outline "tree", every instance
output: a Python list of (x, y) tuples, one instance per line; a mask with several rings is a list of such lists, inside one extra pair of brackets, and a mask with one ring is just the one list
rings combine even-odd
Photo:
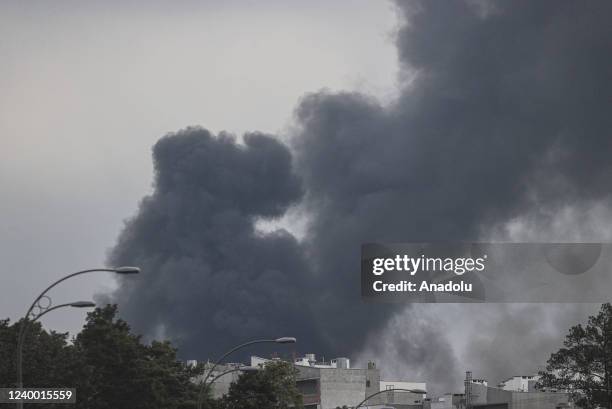
[[(23, 349), (23, 380), (25, 386), (36, 385), (40, 387), (49, 387), (63, 384), (69, 380), (71, 373), (70, 369), (72, 360), (71, 349), (66, 340), (68, 335), (54, 332), (46, 332), (38, 322), (32, 323), (30, 321)], [(9, 320), (0, 320), (0, 387), (16, 387), (16, 363), (17, 339), (20, 327), (25, 322), (22, 320), (12, 325), (9, 324)]]
[(255, 372), (243, 373), (236, 382), (231, 384), (227, 395), (222, 398), (221, 406), (230, 409), (284, 409), (293, 408), (298, 409), (303, 408), (302, 397), (296, 386), (296, 375), (297, 371), (291, 363), (282, 361), (274, 361), (266, 364), (263, 370)]
[[(29, 322), (23, 349), (23, 382), (25, 387), (38, 387), (42, 388), (61, 387), (71, 387), (73, 379), (77, 378), (82, 375), (81, 369), (75, 360), (74, 349), (67, 341), (68, 333), (46, 332), (39, 322)], [(21, 325), (26, 321), (21, 320), (11, 325), (9, 319), (0, 321), (0, 387), (13, 387), (17, 386), (16, 371), (16, 362), (17, 340)], [(46, 408), (59, 408), (65, 405), (48, 404)], [(32, 404), (27, 404), (23, 407), (40, 407), (40, 405)]]
[(541, 378), (538, 386), (568, 390), (573, 394), (578, 406), (587, 409), (600, 407), (612, 408), (612, 307), (611, 303), (605, 303), (597, 315), (589, 317), (588, 322), (585, 326), (579, 324), (571, 328), (563, 343), (564, 347), (551, 355), (545, 371), (540, 372)]
[(177, 361), (175, 349), (167, 342), (153, 342), (149, 345), (143, 344), (140, 336), (131, 333), (129, 325), (123, 320), (116, 318), (117, 307), (109, 305), (104, 308), (99, 308), (88, 314), (87, 321), (83, 329), (75, 338), (74, 348), (87, 375), (74, 381), (77, 388), (77, 408), (98, 409), (178, 409), (194, 407), (197, 395), (197, 386), (191, 382), (191, 378), (197, 375), (196, 371)]
[[(188, 367), (177, 361), (175, 349), (167, 342), (154, 341), (150, 344), (144, 344), (139, 336), (133, 334), (126, 322), (116, 317), (118, 307), (109, 305), (89, 313), (83, 329), (70, 344), (67, 340), (68, 334), (45, 331), (38, 322), (30, 322), (24, 346), (23, 374), (24, 386), (41, 388), (62, 387), (77, 388), (75, 409), (194, 409), (197, 396), (198, 387), (190, 381), (204, 370), (202, 366), (194, 368)], [(21, 322), (10, 325), (9, 320), (0, 320), (0, 387), (16, 387), (16, 344)], [(26, 408), (41, 407), (36, 404), (25, 404)], [(46, 408), (66, 407), (59, 405), (45, 405)]]
[[(39, 323), (29, 323), (28, 335), (24, 347), (24, 386), (29, 387), (68, 387), (77, 389), (75, 409), (195, 409), (199, 387), (193, 380), (206, 369), (204, 365), (189, 367), (177, 361), (176, 349), (168, 342), (143, 343), (140, 336), (133, 334), (127, 322), (117, 317), (117, 307), (112, 304), (89, 313), (82, 331), (69, 343), (67, 334), (45, 331)], [(301, 395), (296, 386), (296, 370), (291, 363), (280, 361), (269, 362), (261, 371), (243, 374), (231, 387), (227, 395), (220, 399), (213, 399), (209, 394), (203, 405), (209, 409), (274, 409), (303, 408)], [(16, 383), (15, 357), (17, 337), (20, 323), (10, 325), (8, 320), (0, 321), (0, 387), (14, 387)], [(49, 408), (59, 408), (65, 405), (44, 405)], [(40, 405), (24, 405), (33, 408)]]

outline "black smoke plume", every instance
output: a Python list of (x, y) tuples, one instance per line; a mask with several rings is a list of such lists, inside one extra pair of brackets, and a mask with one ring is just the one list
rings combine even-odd
[(308, 307), (309, 284), (303, 252), (295, 238), (282, 229), (263, 236), (254, 230), (254, 222), (260, 217), (277, 217), (302, 196), (302, 188), (291, 167), (291, 156), (287, 148), (271, 137), (256, 133), (244, 135), (244, 145), (239, 145), (232, 136), (225, 134), (214, 136), (204, 129), (191, 128), (162, 138), (153, 148), (155, 172), (154, 193), (142, 201), (138, 215), (128, 223), (110, 258), (113, 265), (138, 264), (144, 272), (138, 279), (126, 280), (114, 295), (114, 299), (120, 302), (124, 313), (138, 329), (149, 335), (160, 333), (178, 341), (184, 356), (198, 358), (214, 357), (242, 340), (289, 335), (311, 340), (317, 346), (314, 320)]
[[(111, 264), (139, 264), (147, 273), (142, 280), (125, 282), (113, 296), (138, 329), (151, 334), (160, 328), (179, 341), (185, 355), (204, 357), (217, 355), (226, 346), (261, 335), (298, 334), (301, 349), (341, 356), (360, 351), (368, 337), (380, 338), (396, 307), (364, 305), (359, 298), (359, 248), (364, 241), (477, 240), (498, 226), (534, 212), (541, 216), (534, 223), (546, 226), (548, 217), (562, 207), (599, 203), (609, 208), (612, 167), (612, 79), (612, 2), (459, 0), (396, 2), (402, 25), (396, 36), (401, 67), (400, 94), (395, 102), (385, 106), (366, 94), (317, 92), (303, 97), (296, 110), (296, 129), (288, 148), (270, 136), (246, 134), (243, 147), (225, 134), (216, 137), (201, 129), (188, 129), (162, 139), (154, 148), (156, 178), (154, 194), (144, 199), (138, 215), (127, 224), (111, 257)], [(416, 344), (398, 346), (410, 359), (405, 368), (428, 366), (427, 381), (450, 387), (456, 383), (458, 359), (445, 337), (445, 328), (419, 322), (410, 313), (402, 324), (422, 335), (409, 337)], [(256, 219), (281, 217), (290, 205), (299, 206), (309, 217), (305, 238), (299, 242), (285, 230), (263, 235), (254, 229)], [(415, 354), (428, 343), (435, 346), (437, 353)], [(498, 358), (489, 373), (498, 377), (503, 366)], [(544, 362), (546, 355), (532, 358)]]

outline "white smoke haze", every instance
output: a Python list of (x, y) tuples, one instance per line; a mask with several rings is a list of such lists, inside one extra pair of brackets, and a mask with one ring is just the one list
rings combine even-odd
[(547, 208), (540, 208), (536, 205), (530, 210), (523, 214), (491, 228), (483, 237), (483, 241), (538, 242), (575, 242), (579, 243), (598, 242), (612, 242), (612, 210), (610, 199), (586, 202), (579, 202), (571, 204), (563, 204), (553, 209)]
[(569, 327), (585, 320), (589, 313), (596, 312), (600, 305), (545, 304), (488, 304), (420, 304), (409, 307), (391, 319), (382, 333), (371, 336), (365, 349), (357, 355), (357, 362), (362, 365), (370, 360), (376, 362), (384, 379), (403, 379), (427, 383), (429, 395), (436, 396), (453, 392), (463, 392), (463, 380), (467, 370), (473, 371), (475, 377), (487, 379), (492, 386), (508, 377), (523, 374), (533, 374), (544, 367), (549, 354), (562, 346), (562, 338)]
[[(413, 304), (393, 317), (381, 333), (369, 336), (367, 345), (356, 357), (361, 365), (370, 360), (376, 361), (384, 376), (390, 379), (408, 379), (416, 381), (428, 381), (429, 392), (435, 396), (450, 392), (462, 392), (465, 371), (472, 371), (475, 377), (488, 379), (492, 386), (510, 376), (533, 374), (544, 368), (549, 355), (562, 346), (563, 338), (571, 326), (585, 322), (588, 316), (598, 312), (600, 304), (485, 304)], [(612, 208), (606, 199), (588, 203), (564, 204), (553, 210), (535, 206), (532, 210), (496, 226), (483, 226), (481, 242), (612, 242)]]

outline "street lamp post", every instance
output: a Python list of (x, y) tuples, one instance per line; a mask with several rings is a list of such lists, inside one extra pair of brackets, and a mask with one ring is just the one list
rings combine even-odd
[(221, 356), (213, 365), (204, 378), (200, 390), (198, 397), (197, 406), (198, 409), (202, 409), (203, 396), (207, 386), (207, 381), (216, 367), (228, 356), (234, 352), (240, 349), (254, 344), (265, 343), (276, 343), (281, 344), (294, 343), (297, 341), (295, 337), (282, 337), (274, 339), (261, 339), (249, 341), (234, 347)]
[[(134, 274), (140, 273), (139, 267), (122, 266), (117, 268), (100, 268), (83, 270), (65, 276), (51, 284), (36, 297), (26, 313), (24, 318), (21, 323), (18, 339), (17, 364), (17, 388), (23, 388), (22, 357), (22, 345), (24, 336), (28, 322), (32, 316), (34, 322), (48, 312), (64, 306), (81, 307), (88, 307), (87, 302), (80, 302), (64, 304), (52, 307), (52, 303), (51, 298), (46, 295), (47, 292), (60, 283), (73, 277), (84, 274), (95, 272), (110, 272), (123, 275)], [(44, 299), (48, 299), (48, 303), (45, 307), (39, 303)], [(23, 403), (18, 401), (18, 408), (23, 408)], [(34, 308), (38, 308), (38, 314), (33, 313)]]
[(387, 392), (399, 391), (415, 393), (424, 393), (424, 391), (422, 390), (405, 389), (399, 388), (391, 388), (393, 389), (388, 389), (380, 391), (379, 391), (368, 396), (362, 401), (357, 405), (353, 407), (353, 409), (357, 409), (362, 406), (371, 398), (380, 394)]

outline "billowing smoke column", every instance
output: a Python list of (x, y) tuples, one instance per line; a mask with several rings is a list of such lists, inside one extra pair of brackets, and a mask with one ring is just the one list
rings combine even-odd
[[(537, 213), (527, 221), (545, 226), (556, 210), (568, 207), (587, 209), (592, 202), (608, 210), (612, 169), (612, 116), (609, 112), (612, 99), (612, 2), (476, 1), (401, 2), (396, 5), (404, 21), (397, 38), (402, 76), (401, 92), (396, 102), (384, 107), (371, 97), (353, 93), (317, 93), (304, 96), (296, 111), (297, 130), (291, 140), (291, 151), (271, 137), (248, 134), (242, 147), (225, 135), (214, 137), (204, 130), (190, 129), (163, 138), (154, 149), (156, 175), (155, 192), (143, 201), (140, 212), (126, 227), (110, 260), (112, 264), (139, 263), (147, 273), (147, 280), (126, 282), (113, 297), (139, 330), (151, 333), (162, 327), (170, 337), (178, 339), (185, 354), (213, 355), (225, 346), (259, 335), (298, 334), (303, 349), (343, 355), (358, 352), (367, 339), (380, 341), (371, 353), (383, 353), (381, 346), (394, 344), (384, 333), (397, 334), (395, 361), (406, 359), (404, 371), (414, 368), (430, 382), (450, 388), (458, 383), (453, 377), (471, 363), (460, 361), (448, 334), (467, 342), (474, 334), (474, 307), (469, 314), (456, 314), (457, 306), (420, 306), (427, 321), (413, 313), (393, 314), (397, 306), (364, 305), (359, 298), (359, 248), (363, 241), (477, 240), (506, 222)], [(291, 204), (299, 205), (309, 216), (308, 232), (299, 244), (288, 232), (256, 233), (255, 219), (280, 217)], [(477, 362), (484, 376), (500, 376), (510, 356), (491, 364)], [(547, 328), (545, 333), (531, 330), (532, 340), (558, 338), (566, 328)], [(528, 360), (546, 361), (540, 348), (534, 348)], [(529, 314), (551, 313), (546, 307), (533, 307)], [(504, 344), (500, 341), (495, 350), (504, 356)], [(449, 327), (435, 324), (436, 316)], [(503, 333), (503, 327), (485, 327)], [(488, 344), (480, 336), (478, 346)], [(466, 358), (478, 360), (470, 351)]]
[[(612, 95), (612, 27), (607, 21), (612, 14), (611, 3), (533, 2), (425, 1), (397, 3), (406, 22), (398, 35), (398, 52), (407, 81), (397, 102), (386, 108), (365, 95), (317, 93), (304, 98), (296, 112), (301, 129), (294, 139), (297, 168), (306, 186), (305, 206), (313, 216), (306, 246), (333, 290), (343, 295), (317, 305), (344, 318), (359, 310), (357, 280), (359, 244), (365, 241), (477, 240), (488, 234), (488, 230), (531, 211), (540, 211), (539, 227), (547, 226), (546, 217), (565, 205), (609, 199), (612, 164), (612, 117), (608, 112)], [(531, 308), (527, 314), (509, 314), (505, 308), (482, 321), (485, 307), (453, 306), (418, 307), (427, 314), (406, 313), (404, 320), (394, 318), (384, 330), (371, 333), (370, 359), (388, 355), (382, 367), (398, 366), (395, 376), (416, 376), (449, 388), (461, 381), (461, 372), (471, 368), (484, 371), (480, 376), (508, 376), (497, 369), (528, 371), (534, 367), (517, 368), (517, 362), (546, 362), (541, 342), (547, 342), (548, 353), (567, 326), (556, 329), (554, 336), (543, 336), (542, 331), (527, 332), (511, 319), (489, 333), (494, 316), (523, 320), (542, 308)], [(334, 335), (339, 345), (355, 344), (349, 340), (377, 321), (375, 306), (368, 306)], [(503, 359), (471, 353), (470, 362), (460, 362), (453, 345), (468, 338), (483, 351), (488, 342)], [(505, 351), (504, 337), (515, 342), (518, 333), (530, 335), (530, 351), (511, 359), (512, 348)], [(334, 315), (317, 313), (325, 332), (332, 332), (338, 325)], [(567, 241), (575, 237), (559, 236), (539, 239)], [(550, 323), (548, 312), (539, 315)], [(579, 230), (574, 220), (565, 220)]]
[(186, 355), (201, 358), (213, 357), (242, 340), (289, 335), (307, 339), (320, 347), (309, 309), (309, 283), (302, 250), (290, 234), (281, 230), (263, 236), (254, 230), (254, 221), (259, 217), (273, 217), (282, 215), (286, 208), (302, 196), (302, 188), (291, 168), (291, 156), (287, 148), (271, 137), (256, 133), (244, 135), (244, 145), (237, 144), (232, 136), (224, 134), (214, 137), (207, 130), (191, 128), (163, 138), (154, 146), (155, 192), (142, 201), (138, 215), (129, 222), (110, 258), (111, 264), (120, 265), (129, 262), (139, 265), (145, 273), (137, 280), (126, 280), (113, 296), (121, 305), (124, 314), (137, 329), (151, 335), (161, 331), (177, 341)]

